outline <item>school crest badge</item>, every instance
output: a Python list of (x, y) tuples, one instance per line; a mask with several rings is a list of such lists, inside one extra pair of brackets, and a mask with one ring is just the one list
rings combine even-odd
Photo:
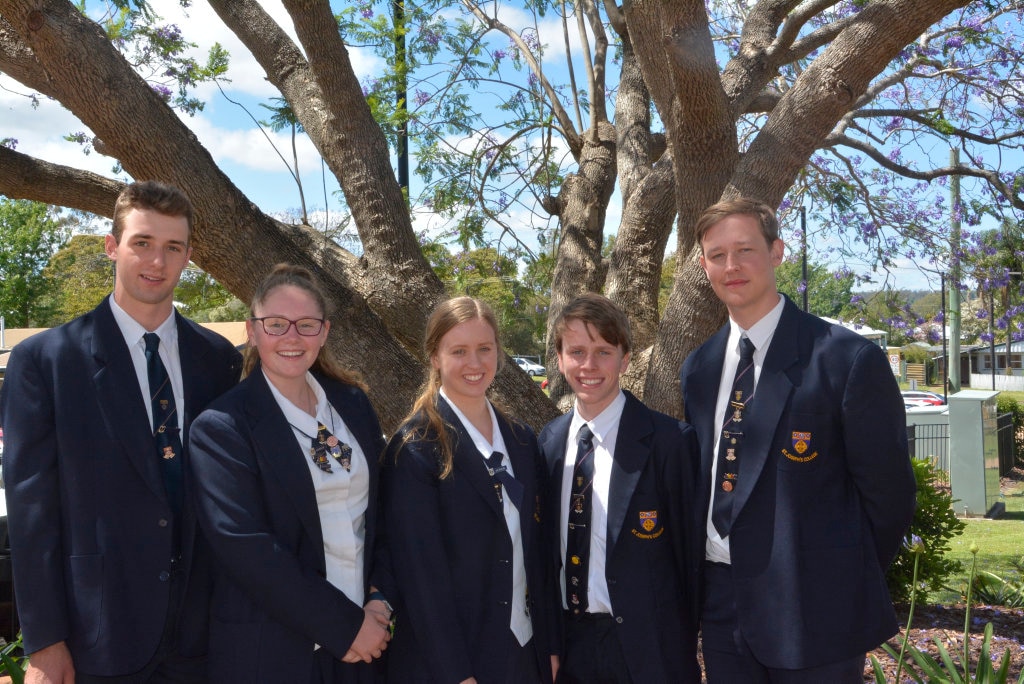
[(657, 525), (658, 514), (656, 510), (654, 511), (639, 511), (639, 517), (641, 526), (645, 531), (650, 532), (654, 530)]

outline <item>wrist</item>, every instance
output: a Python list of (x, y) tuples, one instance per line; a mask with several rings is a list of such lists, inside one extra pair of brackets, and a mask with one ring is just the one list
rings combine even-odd
[(366, 601), (368, 602), (376, 600), (381, 601), (389, 612), (395, 612), (392, 606), (382, 592), (378, 591), (371, 591), (367, 596)]

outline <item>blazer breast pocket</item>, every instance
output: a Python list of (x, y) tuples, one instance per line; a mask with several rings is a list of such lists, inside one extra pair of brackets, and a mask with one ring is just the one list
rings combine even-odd
[(775, 455), (779, 470), (811, 472), (816, 469), (829, 458), (829, 446), (831, 441), (830, 418), (827, 414), (803, 413), (792, 413), (780, 429), (775, 445)]

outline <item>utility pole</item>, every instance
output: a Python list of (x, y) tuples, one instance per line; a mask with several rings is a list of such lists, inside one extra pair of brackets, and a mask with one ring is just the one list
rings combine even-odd
[(804, 312), (808, 312), (808, 273), (807, 252), (806, 219), (806, 211), (804, 206), (800, 206), (801, 228), (802, 252), (802, 279), (803, 283), (802, 306)]
[[(951, 177), (950, 188), (951, 210), (951, 249), (948, 323), (950, 327), (950, 349), (947, 361), (949, 369), (948, 392), (953, 393), (959, 392), (961, 388), (960, 365), (961, 317), (960, 287), (961, 283), (960, 253), (961, 249), (961, 229), (960, 212), (961, 200), (959, 175), (955, 172)], [(950, 154), (950, 164), (955, 169), (959, 168), (959, 150), (951, 147)]]
[(396, 149), (398, 182), (406, 196), (408, 203), (409, 185), (408, 117), (407, 92), (408, 72), (406, 38), (406, 25), (405, 4), (404, 0), (393, 0), (392, 7), (394, 31), (395, 57), (395, 67), (397, 80), (396, 89), (396, 111), (399, 118)]

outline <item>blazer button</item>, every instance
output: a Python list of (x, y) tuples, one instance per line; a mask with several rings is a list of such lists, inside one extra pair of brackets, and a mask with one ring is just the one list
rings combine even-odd
[(169, 580), (170, 576), (170, 572), (165, 570), (166, 571), (162, 571), (159, 575), (159, 580), (163, 582), (165, 582)]
[(161, 518), (158, 522), (159, 527), (164, 528), (168, 526), (168, 520), (164, 518)]
[(619, 616), (615, 618), (615, 622), (618, 624), (620, 624), (623, 622), (623, 618), (620, 616)]

